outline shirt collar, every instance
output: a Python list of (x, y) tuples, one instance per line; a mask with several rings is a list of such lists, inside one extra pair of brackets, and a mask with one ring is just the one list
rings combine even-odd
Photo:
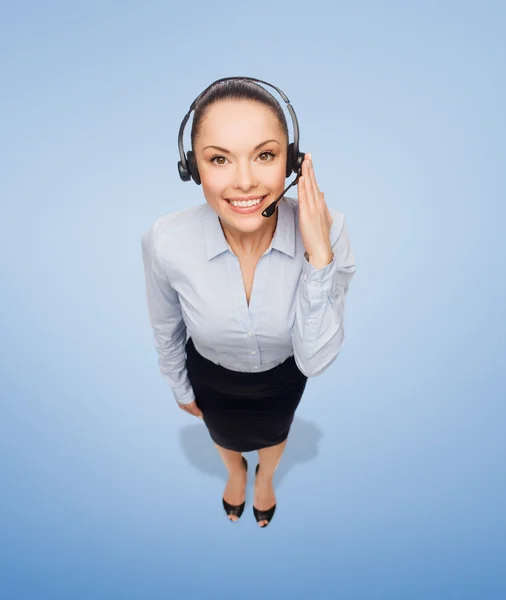
[[(288, 255), (293, 258), (295, 255), (295, 221), (294, 207), (285, 196), (277, 205), (278, 219), (275, 232), (269, 249), (276, 249)], [(206, 202), (205, 229), (205, 237), (207, 257), (209, 261), (221, 253), (230, 249), (220, 223), (218, 215), (210, 205)]]

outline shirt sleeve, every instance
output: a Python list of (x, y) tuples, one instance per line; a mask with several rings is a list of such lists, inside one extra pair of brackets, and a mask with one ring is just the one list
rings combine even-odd
[(331, 229), (331, 239), (335, 238), (332, 244), (333, 256), (332, 263), (318, 270), (310, 264), (305, 255), (296, 298), (295, 322), (292, 331), (292, 339), (295, 361), (300, 371), (308, 377), (318, 376), (326, 370), (335, 360), (341, 351), (345, 337), (343, 321), (346, 295), (356, 269), (354, 256), (350, 244), (345, 219), (341, 212), (340, 226), (333, 226), (337, 219), (333, 215), (333, 225)]
[(157, 259), (153, 242), (153, 228), (143, 235), (141, 242), (145, 276), (147, 303), (151, 326), (153, 330), (155, 347), (158, 354), (158, 363), (163, 377), (172, 389), (176, 401), (182, 404), (188, 404), (195, 400), (195, 395), (189, 380), (186, 367), (186, 326), (184, 322), (178, 295), (172, 286)]

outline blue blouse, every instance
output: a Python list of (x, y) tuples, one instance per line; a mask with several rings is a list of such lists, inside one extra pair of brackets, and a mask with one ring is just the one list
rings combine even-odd
[(343, 320), (346, 295), (356, 268), (343, 213), (329, 207), (333, 221), (330, 233), (333, 255), (332, 263), (318, 270), (308, 262), (299, 228), (298, 199), (285, 197), (278, 204), (278, 220), (271, 244), (258, 261), (248, 307), (239, 260), (227, 242), (217, 214), (207, 202), (203, 204), (159, 217), (142, 238), (142, 247), (148, 310), (161, 373), (171, 388), (178, 403), (187, 404), (196, 399), (187, 374), (185, 345), (190, 335), (198, 352), (207, 359), (230, 370), (246, 372), (258, 372), (271, 369), (293, 355), (298, 368), (308, 377), (318, 376), (332, 364), (340, 352), (345, 338)]

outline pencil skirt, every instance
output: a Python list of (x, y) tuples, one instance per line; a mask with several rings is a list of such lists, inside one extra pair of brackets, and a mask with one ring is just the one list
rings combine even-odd
[(196, 349), (190, 336), (186, 345), (186, 364), (189, 379), (194, 391), (197, 405), (202, 412), (204, 422), (213, 441), (223, 448), (240, 452), (246, 452), (276, 445), (286, 440), (297, 408), (302, 397), (308, 379), (296, 365), (293, 355), (272, 369), (256, 373), (234, 371), (218, 365), (202, 356)]

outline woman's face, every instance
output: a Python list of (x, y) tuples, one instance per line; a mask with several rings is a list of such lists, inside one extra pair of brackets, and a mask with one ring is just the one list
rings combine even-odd
[[(234, 101), (229, 100), (217, 102), (209, 107), (201, 123), (199, 135), (195, 141), (194, 151), (201, 180), (204, 196), (223, 222), (238, 231), (245, 233), (253, 233), (267, 227), (270, 220), (262, 216), (261, 212), (283, 192), (286, 175), (287, 145), (288, 141), (273, 111), (261, 103), (247, 100)], [(230, 199), (245, 200), (262, 197), (260, 204), (246, 209), (236, 209), (229, 203)]]

